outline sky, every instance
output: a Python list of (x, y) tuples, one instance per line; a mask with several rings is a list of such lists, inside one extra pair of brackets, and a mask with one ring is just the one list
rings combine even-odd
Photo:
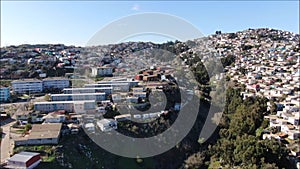
[[(85, 46), (89, 40), (100, 30), (114, 21), (127, 16), (148, 12), (155, 12), (173, 15), (181, 18), (193, 25), (205, 35), (209, 35), (214, 33), (218, 30), (225, 32), (232, 32), (241, 31), (250, 28), (271, 28), (289, 31), (299, 34), (299, 1), (262, 1), (195, 1), (186, 2), (176, 1), (114, 1), (110, 2), (104, 1), (5, 1), (1, 0), (1, 46), (27, 44), (60, 43), (68, 45)], [(126, 41), (147, 41), (162, 42), (168, 40), (174, 40), (174, 38), (166, 37), (159, 35), (141, 35), (123, 40)]]

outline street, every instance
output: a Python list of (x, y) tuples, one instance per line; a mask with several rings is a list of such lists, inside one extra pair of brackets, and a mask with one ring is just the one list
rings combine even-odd
[(15, 121), (13, 121), (9, 123), (2, 126), (1, 126), (3, 129), (3, 131), (1, 145), (1, 164), (5, 163), (8, 158), (10, 157), (10, 153), (14, 152), (13, 151), (13, 141), (14, 140), (10, 139), (10, 126), (12, 126)]

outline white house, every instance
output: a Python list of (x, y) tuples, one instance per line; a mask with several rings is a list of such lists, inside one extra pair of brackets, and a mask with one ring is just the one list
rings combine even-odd
[(97, 125), (101, 131), (110, 131), (114, 129), (117, 129), (117, 121), (113, 119), (103, 119), (98, 121), (97, 120)]
[(95, 125), (92, 123), (88, 123), (84, 125), (86, 126), (85, 127), (87, 131), (91, 131), (91, 132), (95, 131)]

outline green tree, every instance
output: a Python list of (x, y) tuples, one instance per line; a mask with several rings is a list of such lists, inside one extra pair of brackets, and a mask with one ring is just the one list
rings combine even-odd
[(32, 129), (32, 125), (28, 123), (28, 124), (25, 125), (25, 130), (24, 128), (25, 132), (26, 132)]

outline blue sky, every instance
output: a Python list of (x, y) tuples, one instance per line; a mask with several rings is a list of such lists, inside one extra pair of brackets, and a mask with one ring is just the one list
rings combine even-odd
[[(160, 12), (177, 16), (182, 18), (189, 22), (199, 29), (205, 36), (213, 33), (217, 30), (224, 32), (233, 32), (243, 30), (250, 28), (257, 28), (266, 27), (285, 30), (297, 33), (299, 33), (299, 1), (266, 1), (262, 2), (258, 1), (193, 1), (189, 2), (171, 1), (160, 1), (152, 2), (144, 1), (120, 2), (92, 1), (87, 2), (79, 1), (32, 1), (28, 2), (24, 1), (1, 1), (1, 46), (16, 45), (27, 43), (33, 44), (44, 43), (63, 43), (69, 45), (77, 45), (84, 46), (94, 34), (106, 25), (124, 16), (146, 12)], [(133, 38), (135, 40), (151, 40), (159, 42), (167, 40), (165, 37), (144, 36)]]

